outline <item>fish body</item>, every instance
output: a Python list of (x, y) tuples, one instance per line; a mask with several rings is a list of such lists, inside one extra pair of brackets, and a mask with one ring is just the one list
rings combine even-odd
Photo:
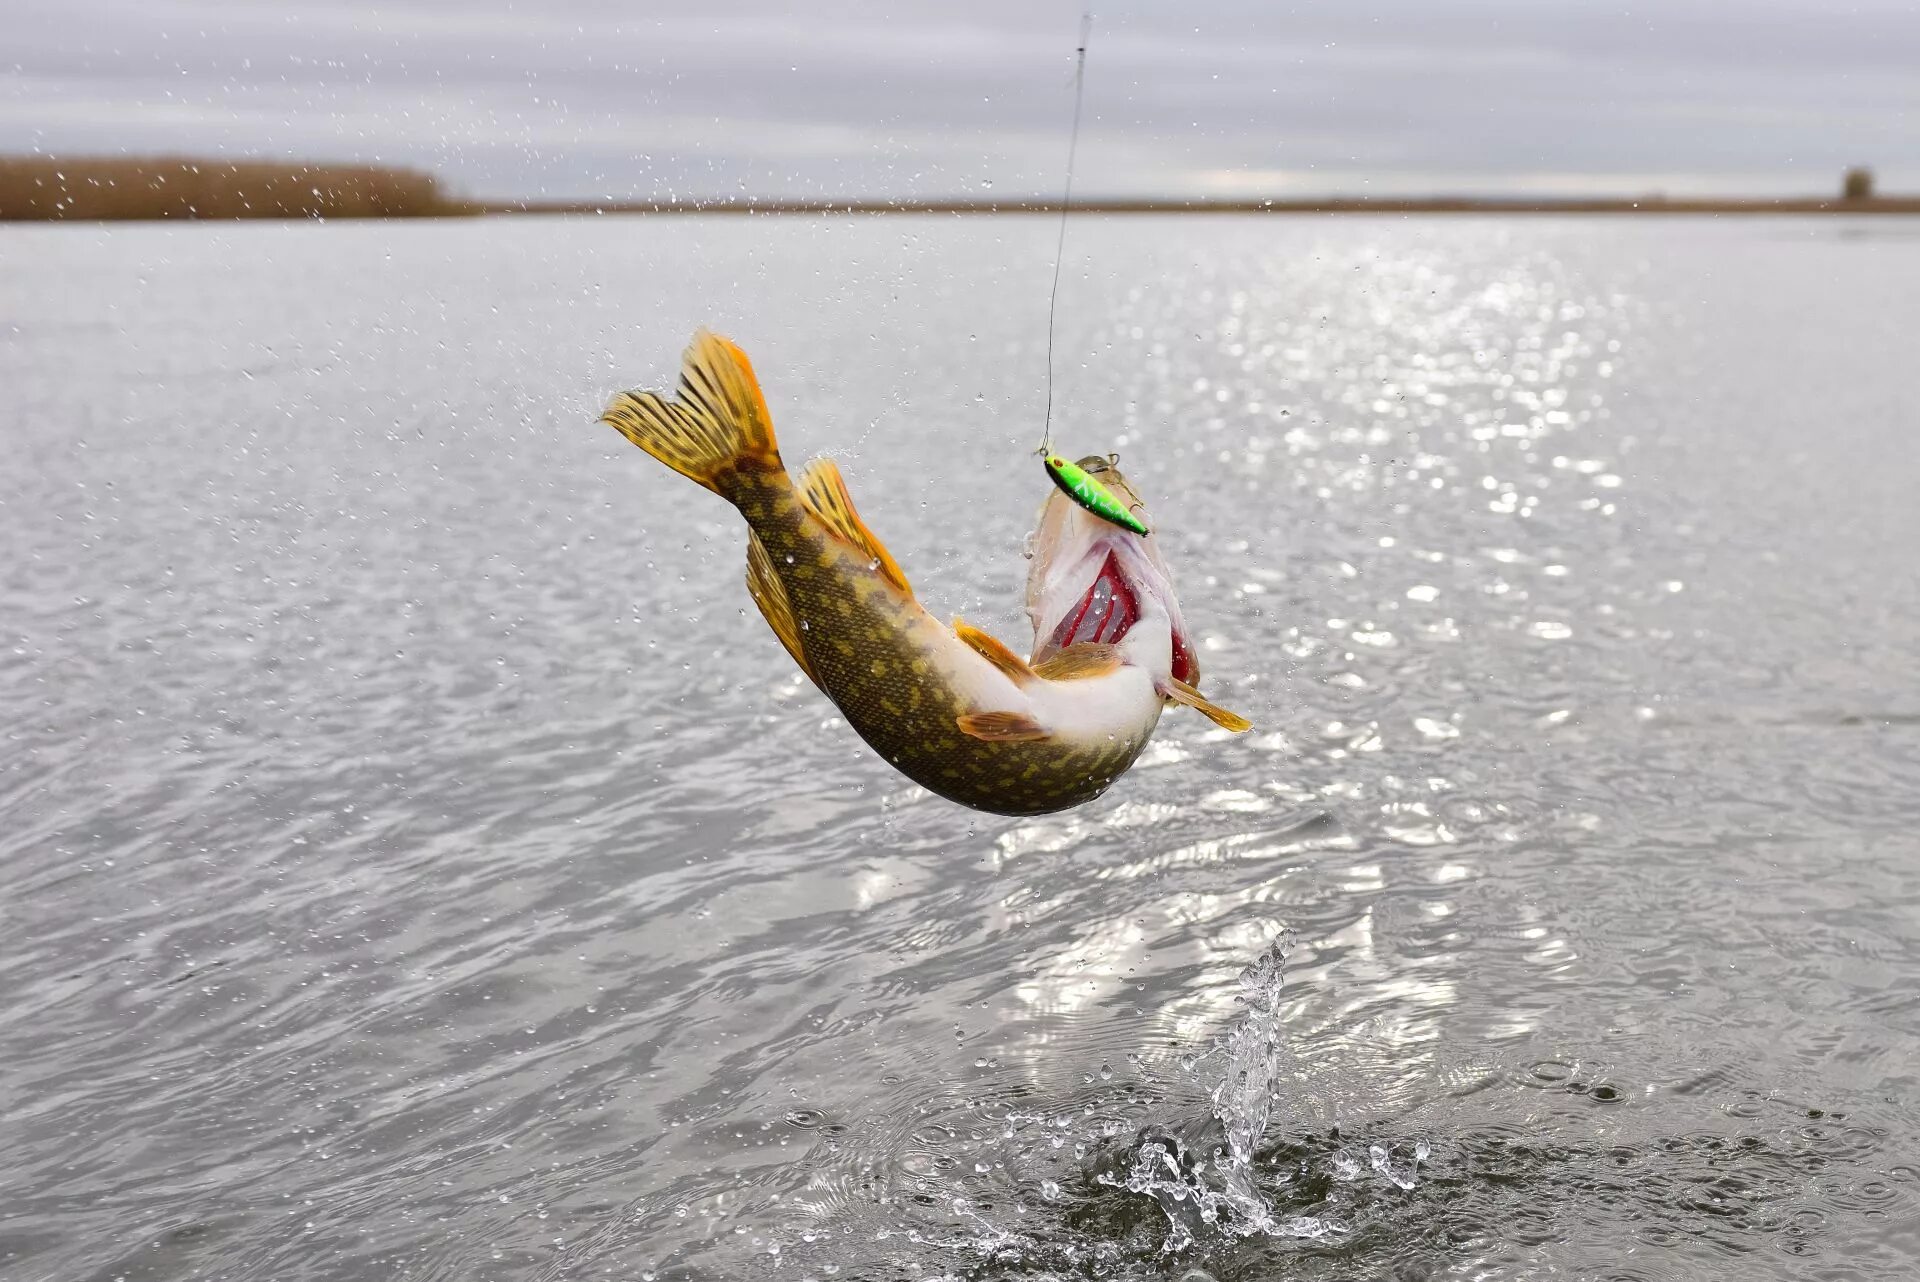
[(875, 751), (915, 782), (948, 799), (983, 811), (1014, 815), (1043, 813), (1075, 806), (1100, 795), (1139, 756), (1170, 697), (1238, 723), (1191, 691), (1191, 654), (1159, 553), (1132, 532), (1080, 511), (1063, 493), (1049, 496), (1027, 597), (1037, 626), (1034, 664), (962, 621), (942, 625), (920, 604), (894, 558), (861, 521), (834, 463), (817, 459), (793, 478), (781, 460), (763, 398), (744, 352), (704, 330), (688, 348), (676, 400), (645, 392), (621, 393), (601, 417), (642, 449), (732, 502), (749, 525), (747, 582), (750, 594), (791, 656)]

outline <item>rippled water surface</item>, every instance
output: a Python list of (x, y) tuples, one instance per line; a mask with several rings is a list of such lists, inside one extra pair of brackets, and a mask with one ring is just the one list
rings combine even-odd
[(1920, 234), (1901, 221), (1083, 219), (1068, 244), (1057, 439), (1074, 453), (1116, 449), (1153, 504), (1214, 697), (1257, 721), (1241, 738), (1175, 710), (1138, 767), (1091, 807), (1023, 822), (966, 813), (892, 775), (798, 676), (746, 599), (734, 514), (590, 421), (611, 389), (667, 382), (696, 323), (729, 331), (756, 357), (790, 460), (829, 450), (927, 602), (1023, 644), (1021, 539), (1046, 483), (1035, 461), (1050, 225), (1033, 219), (607, 220), (0, 230), (0, 444), (0, 1278), (74, 1279), (1900, 1278), (1920, 1269), (1920, 461), (1912, 387)]

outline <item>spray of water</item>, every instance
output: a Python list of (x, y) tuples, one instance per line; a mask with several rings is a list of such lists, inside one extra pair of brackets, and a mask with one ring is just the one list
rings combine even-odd
[(1280, 1003), (1285, 963), (1292, 946), (1291, 936), (1283, 936), (1238, 977), (1245, 1014), (1224, 1037), (1225, 1073), (1210, 1093), (1214, 1115), (1224, 1129), (1228, 1148), (1223, 1163), (1227, 1197), (1258, 1232), (1275, 1232), (1277, 1226), (1252, 1185), (1256, 1149), (1271, 1120), (1275, 1099), (1275, 1078), (1282, 1047)]
[[(1285, 966), (1294, 941), (1284, 934), (1239, 976), (1241, 1016), (1206, 1054), (1186, 1063), (1192, 1073), (1217, 1063), (1220, 1071), (1209, 1092), (1212, 1116), (1203, 1127), (1143, 1133), (1124, 1164), (1096, 1176), (1101, 1182), (1152, 1198), (1167, 1212), (1170, 1228), (1164, 1251), (1184, 1251), (1202, 1234), (1320, 1239), (1345, 1233), (1348, 1226), (1332, 1213), (1278, 1216), (1256, 1185), (1257, 1155), (1282, 1093), (1284, 1042), (1281, 1003)], [(1368, 1166), (1400, 1189), (1412, 1189), (1429, 1150), (1422, 1140), (1406, 1168), (1397, 1168), (1387, 1147), (1375, 1144), (1368, 1149)], [(1334, 1153), (1331, 1173), (1338, 1184), (1366, 1179), (1366, 1171), (1350, 1151)]]

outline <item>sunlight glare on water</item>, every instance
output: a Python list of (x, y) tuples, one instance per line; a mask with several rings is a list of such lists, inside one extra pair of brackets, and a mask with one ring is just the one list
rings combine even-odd
[(0, 483), (0, 790), (2, 1275), (11, 1278), (1507, 1278), (1897, 1278), (1920, 1267), (1919, 1064), (1920, 504), (1906, 383), (1920, 242), (1887, 220), (1085, 218), (1062, 287), (1056, 442), (1069, 455), (1115, 450), (1151, 505), (1212, 698), (1256, 722), (1240, 737), (1175, 708), (1138, 765), (1093, 806), (1017, 822), (956, 810), (891, 774), (797, 674), (747, 600), (736, 516), (591, 421), (614, 388), (669, 385), (691, 329), (710, 323), (754, 355), (790, 462), (829, 451), (926, 603), (1024, 647), (1024, 534), (1049, 485), (1035, 459), (1051, 225), (1041, 218), (654, 219), (10, 228), (0, 234), (0, 380), (10, 391)]

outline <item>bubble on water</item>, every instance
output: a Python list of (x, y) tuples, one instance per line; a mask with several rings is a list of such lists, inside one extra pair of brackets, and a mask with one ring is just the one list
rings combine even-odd
[(1417, 1186), (1417, 1168), (1426, 1155), (1426, 1145), (1422, 1141), (1416, 1148), (1412, 1162), (1403, 1171), (1392, 1164), (1390, 1148), (1376, 1143), (1369, 1147), (1369, 1158), (1372, 1168), (1401, 1190), (1410, 1190)]

